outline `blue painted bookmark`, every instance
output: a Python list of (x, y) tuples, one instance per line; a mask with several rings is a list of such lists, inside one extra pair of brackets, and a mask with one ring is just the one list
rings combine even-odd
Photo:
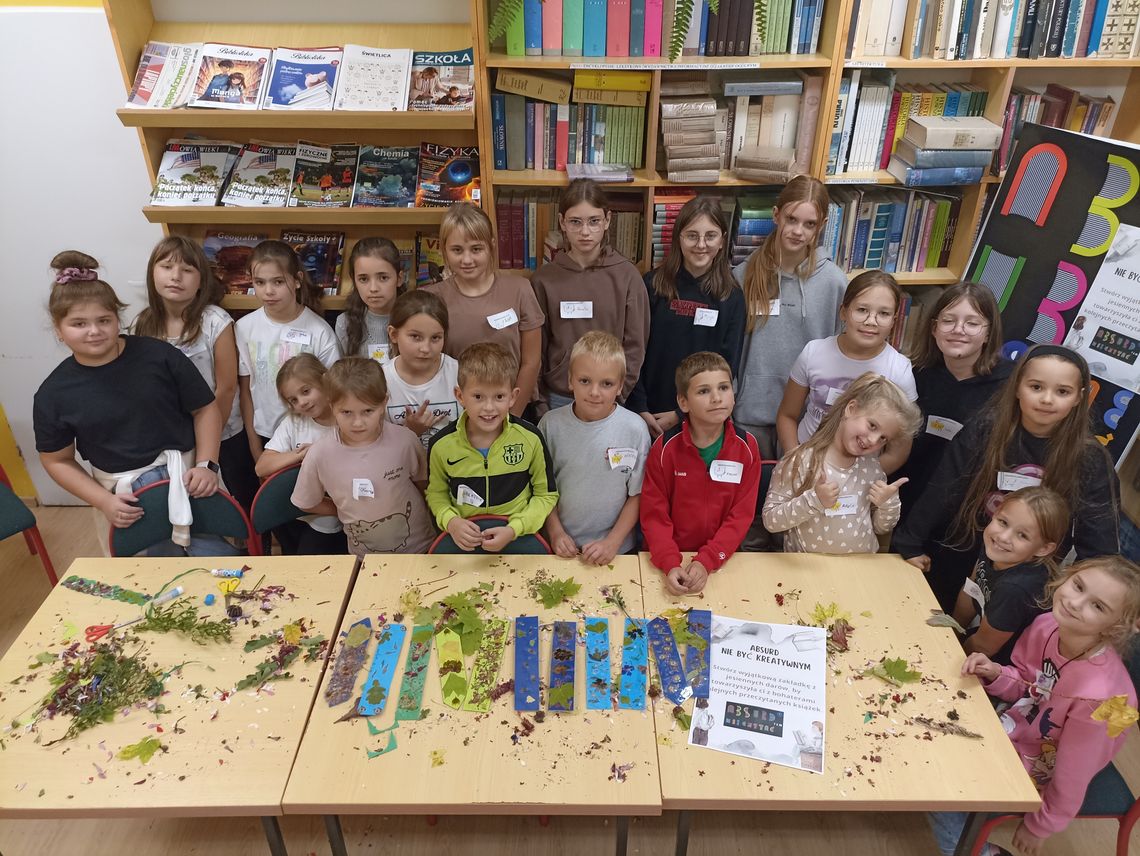
[(555, 621), (554, 626), (552, 644), (547, 706), (548, 711), (563, 712), (570, 712), (574, 710), (574, 690), (577, 624), (573, 621)]
[(538, 711), (540, 704), (539, 675), (539, 625), (537, 616), (518, 616), (515, 622), (515, 632), (514, 647), (515, 663), (514, 708), (520, 711)]
[(666, 619), (658, 617), (651, 620), (648, 625), (649, 639), (657, 665), (662, 687), (662, 694), (676, 705), (680, 705), (693, 693), (684, 677), (680, 657), (672, 631)]
[(609, 623), (607, 618), (589, 617), (585, 619), (586, 639), (587, 697), (587, 710), (606, 710), (611, 708), (610, 685), (609, 636)]
[(711, 643), (711, 611), (691, 609), (688, 614), (688, 631), (703, 641), (703, 647), (693, 644), (687, 644), (685, 658), (685, 675), (696, 698), (709, 698), (709, 686)]
[(618, 705), (620, 709), (643, 710), (645, 706), (646, 692), (648, 650), (644, 619), (626, 618), (622, 647), (622, 661)]
[(362, 716), (373, 716), (383, 711), (385, 706), (407, 630), (403, 624), (386, 624), (381, 629), (379, 639), (370, 670), (362, 687), (358, 710)]

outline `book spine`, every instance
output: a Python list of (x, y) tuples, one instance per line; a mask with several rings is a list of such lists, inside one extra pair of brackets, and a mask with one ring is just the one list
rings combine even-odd
[[(700, 26), (697, 42), (698, 54), (703, 56), (706, 55), (706, 40), (709, 27), (710, 11), (708, 0), (701, 0), (701, 7), (699, 19)], [(696, 0), (694, 0), (694, 7), (696, 6)]]
[(643, 50), (643, 55), (649, 57), (661, 56), (663, 40), (668, 34), (663, 31), (664, 21), (664, 6), (665, 0), (645, 0), (645, 12)]
[(1050, 32), (1053, 13), (1057, 0), (1039, 0), (1037, 20), (1034, 30), (1033, 42), (1030, 47), (1030, 58), (1044, 57)]
[(524, 13), (516, 15), (509, 24), (506, 31), (506, 50), (508, 55), (513, 56), (524, 56), (526, 53), (525, 47), (526, 43), (525, 32), (525, 10)]
[(491, 99), (493, 154), (494, 169), (507, 169), (506, 146), (506, 95), (501, 93), (493, 93)]
[(895, 90), (892, 94), (887, 119), (887, 129), (882, 148), (879, 155), (878, 169), (882, 170), (886, 168), (894, 148), (895, 140), (898, 124), (898, 117), (901, 106), (901, 92)]
[(955, 59), (965, 59), (969, 57), (969, 51), (972, 45), (970, 37), (975, 5), (979, 5), (983, 0), (964, 0), (958, 22), (959, 34), (955, 52)]
[(1109, 4), (1112, 0), (1097, 0), (1091, 25), (1086, 56), (1090, 57), (1095, 56), (1099, 53), (1100, 44), (1107, 12)]
[(506, 150), (507, 170), (521, 170), (526, 168), (526, 136), (527, 118), (526, 99), (520, 95), (507, 93), (504, 97), (505, 105), (506, 140)]
[(831, 175), (836, 174), (838, 169), (839, 151), (841, 146), (845, 114), (845, 110), (849, 92), (849, 78), (843, 77), (840, 83), (839, 95), (836, 104), (826, 170), (826, 174)]
[(607, 0), (584, 0), (583, 13), (583, 38), (582, 55), (592, 57), (604, 57), (606, 49), (607, 7)]
[(822, 91), (822, 75), (809, 75), (805, 81), (804, 91), (801, 97), (800, 110), (797, 125), (795, 152), (795, 170), (800, 173), (810, 172)]
[(1097, 6), (1096, 0), (1083, 0), (1081, 20), (1079, 25), (1077, 41), (1074, 52), (1074, 56), (1080, 58), (1087, 56), (1090, 33)]
[[(910, 166), (921, 169), (942, 168), (956, 168), (983, 167), (989, 164), (992, 153), (988, 150), (911, 149), (906, 154), (898, 151), (898, 157)], [(911, 164), (908, 155), (915, 161)]]
[(1087, 5), (1087, 0), (1071, 0), (1066, 18), (1064, 33), (1060, 55), (1065, 58), (1073, 58), (1076, 52), (1081, 26), (1084, 16), (1084, 12)]
[(495, 205), (497, 234), (497, 245), (499, 249), (499, 266), (504, 269), (515, 269), (515, 264), (512, 249), (510, 213), (511, 203), (511, 191), (503, 191), (497, 200)]
[(900, 182), (907, 186), (929, 186), (971, 184), (979, 182), (983, 176), (984, 167), (958, 167), (924, 168), (909, 167), (903, 164), (901, 169), (891, 172)]
[(583, 56), (583, 0), (562, 0), (563, 15), (562, 22), (562, 54), (568, 56)]
[(860, 205), (855, 224), (855, 231), (849, 263), (852, 269), (864, 268), (871, 226), (871, 213), (873, 209), (872, 203), (865, 201)]
[(906, 15), (908, 8), (908, 0), (892, 0), (890, 8), (884, 53), (887, 56), (901, 56), (903, 31), (906, 23)]
[(893, 273), (897, 271), (904, 232), (904, 229), (908, 207), (904, 201), (898, 200), (892, 204), (892, 209), (888, 229), (887, 247), (883, 267), (888, 272)]
[(938, 0), (934, 28), (933, 59), (947, 59), (947, 52), (946, 28), (949, 11), (950, 0)]
[(1045, 52), (1046, 57), (1059, 57), (1062, 49), (1070, 4), (1069, 0), (1055, 0), (1050, 21)]
[(628, 50), (630, 58), (644, 56), (646, 21), (646, 0), (631, 0), (630, 9), (629, 43)]
[(606, 24), (606, 55), (613, 57), (629, 57), (630, 30), (630, 0), (608, 0)]
[(523, 11), (525, 47), (525, 56), (541, 56), (543, 43), (542, 22), (542, 0), (524, 0)]
[(525, 104), (525, 169), (535, 169), (535, 146), (534, 148), (536, 119), (535, 112), (536, 104), (532, 101), (527, 100)]
[(542, 12), (542, 56), (560, 56), (562, 52), (563, 36), (562, 32), (563, 18), (563, 5), (562, 0), (541, 0)]
[[(716, 56), (716, 34), (719, 22), (720, 16), (719, 12), (714, 12), (711, 8), (707, 8), (705, 14), (705, 24), (703, 32), (703, 40), (704, 48), (703, 55), (708, 56)], [(724, 0), (720, 0), (719, 8), (724, 10)]]
[(558, 119), (558, 105), (546, 105), (546, 160), (548, 169), (557, 169)]
[(869, 269), (879, 269), (883, 267), (891, 217), (891, 206), (887, 203), (879, 202), (874, 206), (869, 236), (866, 256), (863, 266)]

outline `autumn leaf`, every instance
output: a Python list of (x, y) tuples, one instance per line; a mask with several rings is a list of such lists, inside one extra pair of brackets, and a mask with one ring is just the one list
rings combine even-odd
[(922, 676), (922, 672), (910, 670), (908, 662), (901, 658), (888, 658), (884, 657), (880, 662), (862, 672), (863, 675), (877, 677), (893, 685), (900, 686), (906, 683), (911, 683), (920, 680)]
[(245, 643), (243, 650), (249, 652), (274, 644), (278, 641), (276, 633), (269, 633), (254, 638)]
[(826, 628), (831, 626), (832, 623), (838, 620), (850, 621), (850, 614), (842, 611), (836, 603), (832, 602), (825, 606), (817, 602), (814, 607), (808, 619), (808, 624), (814, 626)]
[(569, 683), (548, 689), (548, 709), (553, 709), (558, 708), (564, 710), (571, 710), (574, 697), (574, 684)]
[(947, 627), (954, 630), (959, 635), (966, 635), (966, 630), (950, 615), (939, 610), (932, 610), (930, 615), (926, 620), (926, 625), (937, 627)]
[(300, 641), (302, 634), (302, 629), (298, 623), (291, 623), (284, 626), (282, 633), (284, 642), (289, 645), (296, 645)]
[(371, 631), (368, 625), (358, 623), (353, 625), (346, 634), (344, 642), (345, 647), (356, 648), (365, 643), (371, 635)]
[(1092, 714), (1092, 720), (1097, 721), (1102, 721), (1106, 722), (1108, 737), (1115, 738), (1140, 719), (1140, 712), (1128, 705), (1126, 695), (1117, 695), (1103, 701)]
[(838, 652), (846, 652), (849, 647), (848, 635), (853, 631), (853, 627), (844, 618), (838, 618), (831, 627), (828, 643), (829, 647)]
[(581, 585), (576, 583), (572, 577), (564, 580), (555, 579), (547, 582), (539, 583), (536, 587), (537, 598), (545, 608), (553, 608), (568, 598), (577, 594), (581, 590)]
[(680, 706), (675, 706), (672, 711), (673, 717), (682, 728), (687, 731), (691, 728), (691, 716)]
[(444, 763), (444, 754), (443, 750), (432, 750), (430, 753), (431, 764), (432, 768), (442, 766)]
[(380, 705), (386, 700), (386, 689), (374, 680), (365, 697), (366, 701), (369, 705)]
[(145, 765), (160, 749), (166, 751), (156, 736), (148, 736), (137, 743), (126, 746), (121, 749), (117, 756), (120, 760), (129, 760), (137, 758)]

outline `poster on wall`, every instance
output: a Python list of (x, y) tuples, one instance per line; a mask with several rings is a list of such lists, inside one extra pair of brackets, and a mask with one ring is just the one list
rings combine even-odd
[(693, 711), (688, 744), (822, 774), (825, 742), (826, 631), (821, 628), (744, 621), (717, 615), (712, 620), (709, 692), (708, 699), (697, 698)]
[(975, 245), (966, 278), (990, 287), (1001, 309), (1006, 355), (1017, 356), (1033, 344), (1063, 344), (1080, 352), (1090, 365), (1093, 431), (1119, 465), (1140, 424), (1140, 405), (1133, 402), (1140, 385), (1140, 186), (1140, 148), (1125, 143), (1027, 123)]

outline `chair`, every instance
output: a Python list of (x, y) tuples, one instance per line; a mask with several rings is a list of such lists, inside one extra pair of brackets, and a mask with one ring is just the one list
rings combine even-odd
[[(1132, 829), (1140, 818), (1140, 801), (1134, 795), (1114, 764), (1110, 763), (1090, 781), (1085, 799), (1076, 817), (1080, 819), (1115, 819), (1118, 823), (1118, 830), (1115, 856), (1129, 856), (1129, 846)], [(972, 856), (978, 856), (992, 831), (1000, 824), (1011, 821), (1019, 821), (1023, 815), (1006, 815), (991, 816), (982, 826), (970, 852)], [(1140, 685), (1140, 644), (1134, 644), (1126, 662), (1134, 686)]]
[[(170, 539), (173, 529), (168, 517), (169, 480), (162, 480), (146, 486), (135, 493), (139, 505), (144, 511), (144, 516), (128, 528), (112, 528), (109, 538), (110, 556), (133, 556), (156, 544)], [(212, 496), (203, 498), (191, 498), (190, 502), (194, 520), (190, 529), (191, 535), (214, 535), (245, 539), (250, 556), (261, 555), (259, 539), (243, 509), (228, 493), (219, 491)]]
[(300, 517), (306, 513), (292, 503), (291, 498), (299, 473), (300, 464), (271, 474), (262, 484), (254, 498), (251, 508), (250, 518), (254, 531), (261, 535)]
[(54, 587), (59, 581), (38, 529), (35, 515), (15, 493), (5, 471), (0, 466), (0, 541), (19, 532), (23, 533), (28, 548), (31, 554), (39, 557), (50, 582)]
[[(553, 553), (549, 544), (539, 533), (519, 537), (500, 552), (505, 555), (515, 554), (546, 555)], [(428, 554), (487, 554), (481, 547), (477, 547), (471, 551), (462, 550), (455, 543), (450, 534), (445, 531), (438, 536), (428, 549)], [(509, 518), (495, 515), (477, 515), (467, 519), (477, 524), (482, 530), (505, 524)]]

